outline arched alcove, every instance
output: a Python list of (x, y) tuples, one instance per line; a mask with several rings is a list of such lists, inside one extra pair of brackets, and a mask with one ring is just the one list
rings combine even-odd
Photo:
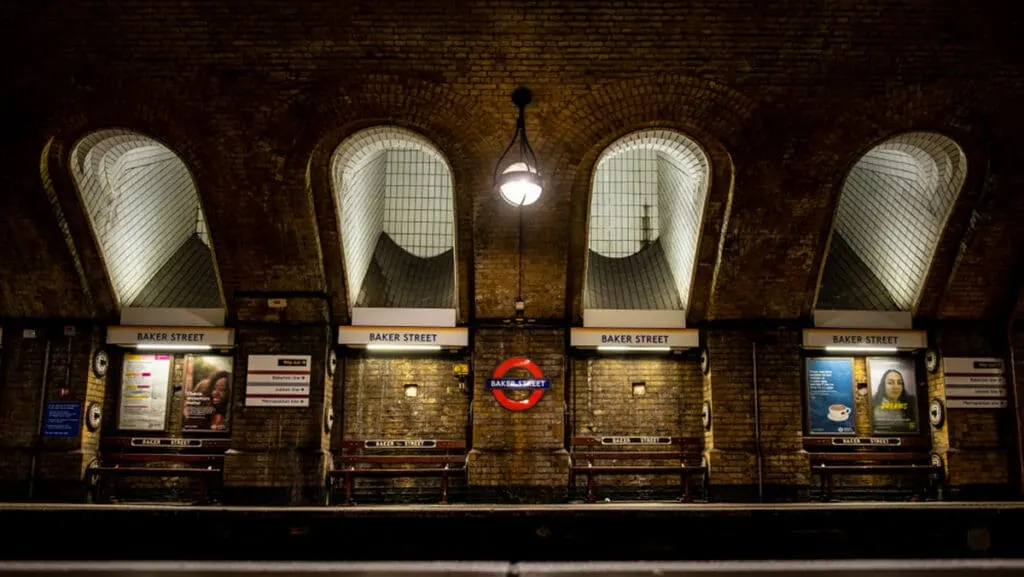
[(912, 132), (889, 138), (864, 154), (851, 169), (844, 182), (833, 226), (831, 241), (818, 295), (817, 310), (914, 311), (939, 240), (945, 228), (948, 217), (964, 183), (967, 169), (966, 157), (960, 147), (948, 137), (932, 132)]
[(90, 133), (77, 141), (71, 151), (70, 171), (100, 250), (119, 305), (123, 308), (160, 308), (223, 309), (224, 303), (217, 275), (210, 237), (193, 176), (181, 158), (157, 140), (129, 130), (107, 129)]
[(709, 161), (703, 150), (695, 141), (677, 131), (655, 129), (634, 132), (612, 143), (597, 160), (591, 186), (588, 232), (588, 251), (584, 307), (590, 309), (637, 309), (686, 310), (693, 277), (693, 269), (709, 184)]
[(455, 268), (455, 235), (452, 174), (448, 160), (430, 141), (415, 132), (394, 126), (379, 126), (357, 132), (342, 143), (333, 154), (331, 162), (332, 182), (339, 214), (350, 307), (440, 308), (454, 310), (456, 299)]

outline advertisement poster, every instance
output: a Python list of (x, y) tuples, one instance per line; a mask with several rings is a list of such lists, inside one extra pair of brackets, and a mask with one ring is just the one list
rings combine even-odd
[(163, 431), (166, 425), (168, 390), (172, 357), (168, 355), (148, 355), (126, 354), (124, 358), (118, 425), (118, 429), (140, 431)]
[(182, 427), (182, 431), (224, 432), (229, 429), (228, 415), (231, 395), (233, 358), (229, 356), (210, 356), (190, 355), (186, 356)]
[(814, 434), (854, 434), (854, 401), (853, 358), (832, 358), (807, 358), (806, 366), (809, 433)]
[(914, 360), (909, 358), (895, 357), (867, 358), (867, 366), (871, 391), (873, 431), (877, 433), (918, 433), (918, 407), (916, 391), (916, 374)]

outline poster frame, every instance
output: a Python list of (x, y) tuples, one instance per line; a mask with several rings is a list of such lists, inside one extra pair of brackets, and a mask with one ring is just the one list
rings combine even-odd
[[(928, 403), (928, 385), (926, 380), (922, 383), (918, 376), (922, 367), (920, 357), (916, 355), (900, 354), (878, 355), (864, 356), (865, 364), (865, 371), (868, 381), (868, 388), (867, 401), (870, 408), (869, 412), (870, 416), (871, 436), (892, 437), (907, 437), (922, 436), (927, 433), (924, 427), (923, 419), (927, 419), (928, 413), (928, 408), (921, 403)], [(877, 431), (874, 412), (874, 390), (876, 383), (871, 382), (871, 359), (899, 359), (907, 361), (913, 366), (914, 372), (915, 405), (916, 413), (916, 429), (912, 431)]]
[[(160, 433), (166, 433), (168, 428), (168, 422), (170, 414), (171, 398), (173, 391), (173, 376), (175, 357), (174, 353), (157, 351), (142, 353), (132, 351), (123, 353), (120, 357), (118, 392), (116, 402), (116, 415), (115, 430), (129, 432)], [(154, 356), (165, 355), (171, 358), (168, 368), (167, 387), (163, 409), (163, 417), (161, 429), (146, 429), (122, 427), (122, 417), (124, 386), (124, 375), (126, 363), (126, 359), (128, 355), (147, 356)]]
[[(224, 354), (216, 350), (211, 351), (193, 352), (181, 355), (183, 359), (183, 381), (181, 385), (181, 421), (180, 434), (185, 435), (201, 434), (206, 436), (213, 435), (230, 435), (234, 414), (233, 406), (236, 394), (235, 387), (236, 354)], [(186, 423), (185, 411), (188, 395), (185, 385), (188, 381), (189, 360), (194, 357), (220, 357), (230, 359), (229, 378), (229, 391), (225, 421), (226, 425), (224, 429), (185, 429)]]
[(803, 396), (803, 405), (804, 423), (803, 430), (804, 434), (810, 437), (850, 437), (857, 436), (855, 424), (851, 432), (811, 432), (810, 411), (809, 376), (808, 366), (810, 362), (823, 359), (848, 361), (850, 365), (851, 381), (851, 391), (853, 398), (853, 406), (850, 407), (852, 411), (856, 412), (856, 378), (854, 373), (855, 363), (855, 358), (851, 356), (821, 355), (804, 355), (801, 367), (801, 392)]

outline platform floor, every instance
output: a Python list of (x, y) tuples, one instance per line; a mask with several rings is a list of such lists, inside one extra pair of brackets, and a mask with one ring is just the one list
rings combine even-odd
[(536, 505), (404, 505), (336, 507), (258, 507), (147, 505), (90, 505), (27, 503), (0, 504), (0, 524), (7, 529), (0, 545), (0, 561), (40, 559), (41, 550), (49, 560), (316, 561), (480, 561), (535, 562), (659, 560), (670, 561), (745, 560), (927, 559), (988, 558), (1024, 559), (1024, 502), (855, 502), (771, 504), (723, 503), (702, 504), (613, 502), (592, 504)]

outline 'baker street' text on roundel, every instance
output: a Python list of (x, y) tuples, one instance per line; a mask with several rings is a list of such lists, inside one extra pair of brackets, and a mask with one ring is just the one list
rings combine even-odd
[[(511, 411), (521, 411), (531, 408), (537, 404), (544, 395), (544, 391), (550, 388), (550, 380), (545, 378), (540, 368), (532, 361), (526, 358), (514, 357), (504, 361), (493, 371), (492, 378), (486, 381), (486, 385), (500, 405)], [(520, 400), (511, 399), (505, 394), (505, 390), (530, 390), (530, 394), (526, 399)], [(532, 378), (508, 378), (504, 376), (510, 371), (517, 368), (524, 369), (530, 374)]]

